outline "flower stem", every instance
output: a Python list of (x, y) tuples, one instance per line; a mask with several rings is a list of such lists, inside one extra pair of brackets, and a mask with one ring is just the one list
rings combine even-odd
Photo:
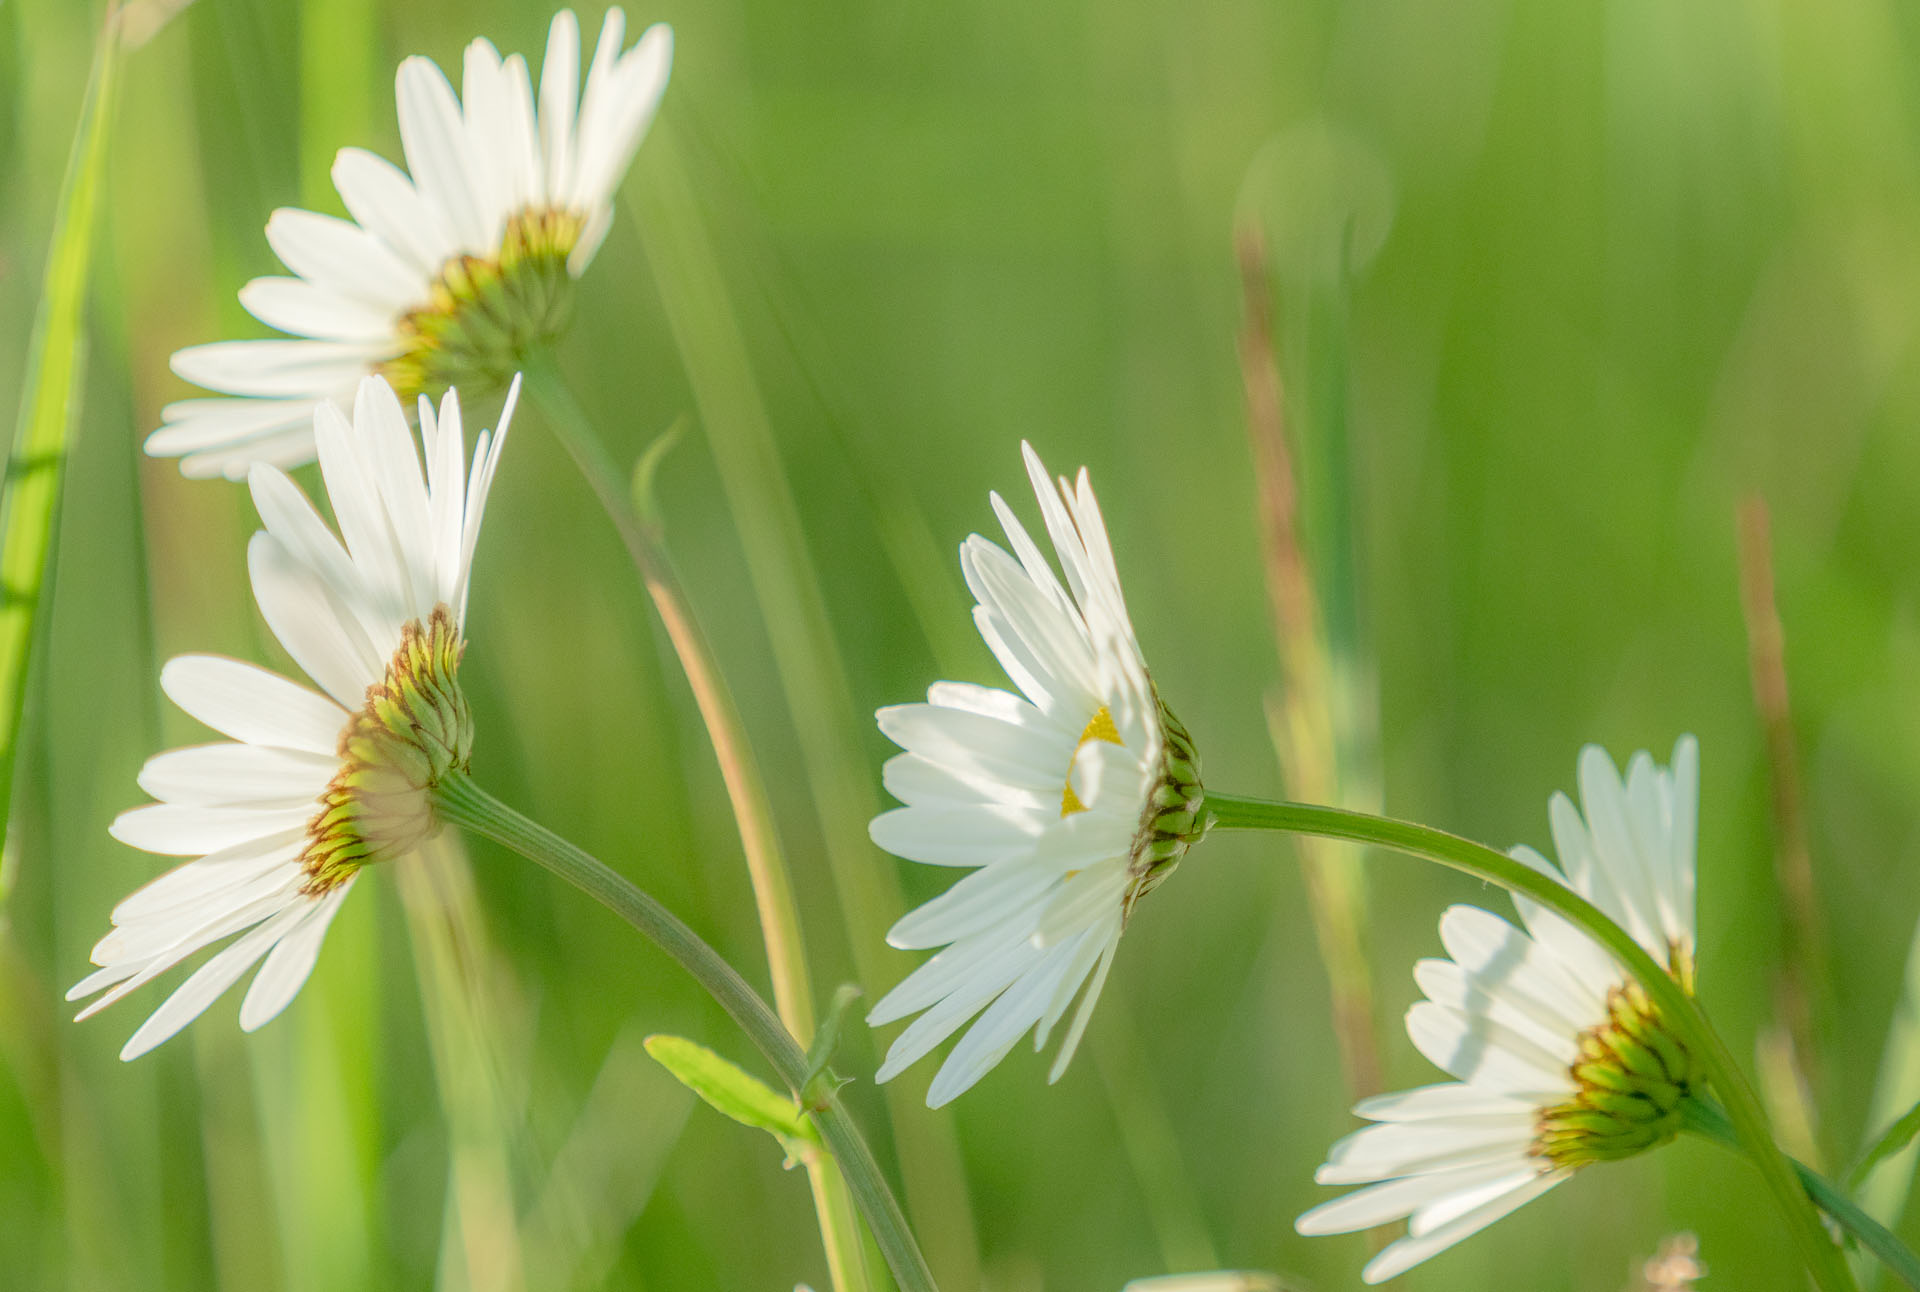
[[(656, 528), (642, 516), (620, 473), (547, 350), (527, 355), (523, 375), (529, 395), (596, 494), (623, 541), (668, 634), (705, 725), (733, 811), (754, 895), (779, 1019), (803, 1046), (811, 1041), (816, 1014), (791, 878), (778, 838), (767, 792), (737, 707)], [(847, 1204), (845, 1185), (832, 1162), (816, 1159), (807, 1165), (834, 1292), (863, 1292), (867, 1288), (862, 1245)]]
[[(720, 955), (660, 903), (590, 855), (487, 794), (465, 774), (456, 772), (443, 779), (432, 792), (439, 818), (485, 836), (549, 870), (612, 910), (687, 970), (745, 1032), (797, 1099), (809, 1081), (809, 1063), (805, 1052), (758, 994)], [(832, 1091), (816, 1088), (808, 1093), (813, 1117), (902, 1292), (936, 1292), (934, 1281), (900, 1208), (865, 1141)]]
[(1795, 1235), (1803, 1259), (1821, 1292), (1848, 1292), (1856, 1286), (1838, 1248), (1832, 1243), (1796, 1178), (1792, 1164), (1773, 1141), (1763, 1109), (1727, 1047), (1689, 993), (1644, 948), (1596, 907), (1562, 884), (1499, 851), (1446, 832), (1416, 824), (1328, 807), (1244, 798), (1208, 792), (1202, 813), (1216, 828), (1272, 830), (1371, 844), (1429, 860), (1500, 886), (1535, 901), (1587, 933), (1631, 973), (1690, 1051), (1704, 1066), (1724, 1102), (1739, 1143), (1762, 1174)]
[[(1807, 1166), (1796, 1161), (1792, 1165), (1810, 1199), (1836, 1223), (1876, 1257), (1910, 1288), (1920, 1289), (1920, 1258), (1890, 1231), (1849, 1198), (1843, 1191)], [(1681, 1105), (1687, 1130), (1739, 1152), (1742, 1146), (1724, 1112), (1707, 1100), (1692, 1098)]]

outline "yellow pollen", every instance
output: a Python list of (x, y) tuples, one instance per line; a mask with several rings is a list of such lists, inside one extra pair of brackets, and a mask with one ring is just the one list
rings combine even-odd
[(1080, 749), (1085, 747), (1089, 742), (1100, 741), (1117, 745), (1124, 745), (1107, 706), (1101, 706), (1086, 725), (1076, 745), (1073, 758), (1069, 761), (1066, 783), (1063, 790), (1061, 816), (1065, 817), (1087, 810), (1087, 805), (1083, 803), (1073, 789), (1071, 782), (1072, 770)]

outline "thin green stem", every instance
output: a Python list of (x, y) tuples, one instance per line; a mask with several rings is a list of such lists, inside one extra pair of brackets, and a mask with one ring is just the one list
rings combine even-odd
[[(1810, 1199), (1909, 1287), (1920, 1290), (1920, 1258), (1896, 1236), (1852, 1200), (1841, 1189), (1804, 1164), (1794, 1161), (1792, 1165)], [(1697, 1098), (1688, 1100), (1681, 1106), (1687, 1130), (1738, 1152), (1743, 1148), (1724, 1112), (1710, 1102)]]
[[(791, 877), (774, 824), (769, 798), (737, 707), (655, 527), (642, 516), (622, 476), (547, 350), (528, 354), (522, 370), (527, 392), (596, 494), (623, 541), (664, 625), (702, 716), (729, 797), (753, 889), (778, 1015), (788, 1031), (804, 1045), (812, 1039), (815, 1011)], [(816, 1159), (807, 1164), (834, 1292), (853, 1292), (867, 1288), (862, 1246), (848, 1206), (845, 1186), (832, 1162)]]
[[(612, 910), (687, 970), (734, 1019), (798, 1099), (807, 1084), (810, 1066), (805, 1052), (760, 996), (720, 955), (660, 903), (596, 859), (544, 827), (494, 799), (462, 773), (445, 777), (432, 794), (441, 819), (485, 836), (549, 870)], [(902, 1292), (936, 1292), (933, 1278), (901, 1210), (864, 1139), (834, 1094), (816, 1089), (812, 1115)]]
[(1271, 802), (1208, 792), (1203, 810), (1217, 828), (1273, 830), (1371, 844), (1439, 863), (1526, 896), (1580, 928), (1610, 953), (1638, 982), (1708, 1075), (1723, 1099), (1738, 1140), (1761, 1173), (1786, 1218), (1817, 1286), (1825, 1292), (1846, 1292), (1856, 1287), (1840, 1252), (1830, 1240), (1797, 1181), (1790, 1161), (1774, 1143), (1763, 1109), (1727, 1047), (1689, 993), (1644, 948), (1596, 907), (1562, 884), (1499, 851), (1446, 832), (1411, 823), (1318, 805)]

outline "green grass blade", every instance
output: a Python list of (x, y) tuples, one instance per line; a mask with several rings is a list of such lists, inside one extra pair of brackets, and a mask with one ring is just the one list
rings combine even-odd
[[(647, 252), (745, 552), (752, 584), (774, 647), (776, 666), (799, 739), (859, 979), (869, 992), (898, 976), (901, 967), (884, 956), (884, 931), (905, 904), (894, 869), (876, 862), (866, 836), (867, 823), (877, 810), (873, 775), (853, 723), (857, 712), (826, 609), (822, 590), (730, 295), (673, 134), (663, 123), (648, 141), (647, 183), (634, 185)], [(910, 1211), (930, 1261), (946, 1287), (979, 1286), (970, 1204), (950, 1118), (921, 1106), (898, 1082), (886, 1091)]]
[[(119, 47), (117, 28), (111, 16), (102, 26), (62, 189), (29, 351), (28, 372), (4, 485), (0, 487), (0, 840), (6, 835), (31, 650), (40, 616), (69, 434), (76, 419), (84, 360), (84, 312)], [(10, 865), (0, 867), (0, 900), (10, 885)]]

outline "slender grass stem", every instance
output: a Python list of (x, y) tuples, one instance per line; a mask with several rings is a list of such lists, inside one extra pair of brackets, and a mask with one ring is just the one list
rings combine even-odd
[[(67, 165), (28, 350), (25, 384), (0, 492), (0, 846), (5, 842), (32, 649), (41, 626), (69, 438), (76, 419), (85, 364), (85, 313), (96, 220), (114, 104), (121, 47), (117, 8), (103, 22)], [(11, 885), (13, 856), (0, 852), (0, 900)]]
[[(1806, 1165), (1796, 1161), (1791, 1164), (1810, 1200), (1909, 1287), (1920, 1290), (1920, 1260), (1901, 1240), (1859, 1206), (1839, 1188)], [(1695, 1098), (1682, 1104), (1687, 1130), (1738, 1152), (1743, 1147), (1725, 1113), (1711, 1102)]]
[[(676, 340), (705, 437), (725, 490), (802, 757), (800, 774), (817, 809), (824, 853), (858, 979), (869, 991), (896, 980), (902, 971), (885, 946), (884, 932), (906, 907), (894, 865), (878, 864), (865, 830), (878, 810), (859, 715), (809, 544), (727, 276), (708, 225), (712, 195), (696, 185), (681, 154), (676, 120), (662, 119), (648, 136), (645, 183), (630, 186), (662, 309)], [(950, 1114), (928, 1110), (908, 1081), (883, 1088), (906, 1197), (936, 1268), (951, 1286), (975, 1288), (982, 1283), (967, 1178)]]
[(1631, 973), (1706, 1072), (1724, 1102), (1737, 1141), (1764, 1177), (1796, 1240), (1806, 1266), (1822, 1292), (1844, 1292), (1856, 1286), (1838, 1248), (1830, 1240), (1800, 1184), (1790, 1161), (1774, 1143), (1763, 1109), (1727, 1047), (1696, 1002), (1646, 950), (1601, 911), (1562, 884), (1499, 851), (1443, 831), (1411, 823), (1318, 805), (1271, 802), (1208, 792), (1204, 809), (1217, 828), (1266, 830), (1306, 834), (1379, 846), (1444, 865), (1530, 898), (1585, 931)]
[(797, 1098), (809, 1099), (811, 1113), (902, 1292), (936, 1292), (933, 1278), (899, 1206), (864, 1139), (832, 1091), (808, 1090), (809, 1064), (805, 1051), (748, 983), (718, 953), (660, 903), (592, 856), (493, 798), (463, 774), (453, 774), (437, 785), (433, 797), (441, 819), (487, 837), (554, 873), (613, 911), (687, 970), (734, 1019)]
[[(706, 727), (734, 815), (753, 890), (779, 1019), (803, 1045), (810, 1041), (815, 1024), (815, 1010), (790, 872), (778, 839), (769, 799), (735, 702), (658, 533), (641, 514), (617, 466), (611, 459), (549, 352), (540, 349), (527, 357), (522, 371), (528, 393), (593, 490), (618, 531), (664, 625)], [(839, 1172), (832, 1160), (814, 1159), (806, 1164), (835, 1292), (854, 1292), (867, 1286), (862, 1247)]]

